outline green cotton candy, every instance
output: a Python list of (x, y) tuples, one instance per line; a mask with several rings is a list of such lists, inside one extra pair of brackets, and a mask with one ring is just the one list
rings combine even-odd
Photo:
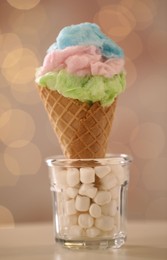
[(95, 103), (93, 102), (99, 101), (102, 106), (108, 106), (112, 104), (114, 100), (120, 93), (124, 91), (126, 83), (125, 73), (121, 73), (117, 75), (115, 75), (111, 78), (107, 78), (103, 76), (80, 76), (69, 74), (66, 70), (62, 70), (58, 72), (49, 72), (37, 79), (37, 83), (42, 87), (47, 87), (52, 90), (57, 90), (61, 94), (66, 97), (79, 100), (82, 102)]

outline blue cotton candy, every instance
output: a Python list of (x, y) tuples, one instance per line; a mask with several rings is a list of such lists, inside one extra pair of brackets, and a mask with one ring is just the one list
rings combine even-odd
[(52, 44), (48, 50), (48, 52), (55, 51), (53, 50), (59, 49), (63, 49), (67, 47), (79, 45), (93, 45), (99, 48), (101, 52), (104, 57), (109, 58), (113, 57), (120, 58), (124, 56), (123, 50), (113, 41), (108, 37), (104, 34), (101, 31), (99, 26), (93, 23), (80, 23), (82, 24), (73, 25), (65, 27), (61, 30), (57, 38), (55, 43)]

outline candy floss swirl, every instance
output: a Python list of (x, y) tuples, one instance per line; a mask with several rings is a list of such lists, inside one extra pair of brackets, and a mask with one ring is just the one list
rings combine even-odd
[(98, 25), (89, 23), (81, 23), (83, 24), (69, 26), (62, 29), (57, 38), (55, 43), (51, 45), (43, 62), (43, 65), (37, 70), (36, 77), (36, 81), (40, 87), (47, 87), (52, 90), (56, 90), (61, 94), (66, 97), (81, 100), (79, 101), (92, 103), (99, 101), (102, 106), (107, 106), (112, 104), (115, 98), (124, 90), (125, 86), (124, 57), (122, 49), (108, 37), (101, 32)]

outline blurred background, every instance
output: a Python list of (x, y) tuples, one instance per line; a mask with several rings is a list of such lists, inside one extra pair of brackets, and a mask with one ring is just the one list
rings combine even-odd
[(61, 154), (60, 146), (52, 129), (36, 89), (34, 81), (35, 68), (41, 65), (47, 49), (55, 40), (58, 33), (64, 26), (84, 22), (94, 22), (101, 26), (102, 30), (124, 49), (126, 57), (127, 89), (119, 98), (109, 144), (108, 151), (114, 153), (126, 153), (132, 155), (133, 163), (131, 168), (129, 194), (128, 213), (128, 218), (134, 220), (163, 220), (167, 218), (167, 100), (167, 0), (161, 0), (46, 0), (0, 0), (0, 7), (0, 135), (0, 226), (13, 226), (18, 223), (29, 222), (43, 222), (52, 220), (52, 206), (47, 167), (44, 161), (46, 157), (57, 154)]

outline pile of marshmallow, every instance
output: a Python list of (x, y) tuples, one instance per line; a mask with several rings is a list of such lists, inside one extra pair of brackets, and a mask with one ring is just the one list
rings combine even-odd
[(73, 167), (65, 169), (56, 169), (52, 168), (51, 181), (54, 185), (52, 185), (52, 189), (56, 194), (56, 205), (55, 203), (56, 211), (56, 229), (57, 235), (61, 238), (76, 239), (85, 237), (91, 239), (101, 236), (105, 237), (112, 236), (118, 232), (120, 228), (120, 194), (121, 186), (124, 186), (128, 179), (128, 172), (125, 165), (119, 165), (105, 166), (87, 167), (75, 168)]

